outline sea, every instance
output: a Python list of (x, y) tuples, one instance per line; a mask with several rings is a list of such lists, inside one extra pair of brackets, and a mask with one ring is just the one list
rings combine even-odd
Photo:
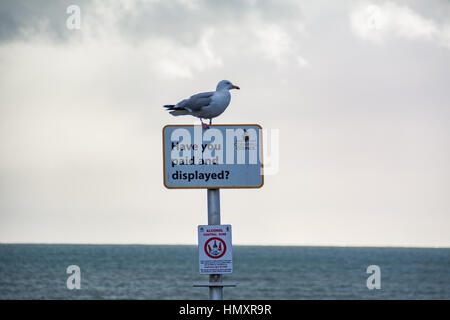
[[(239, 299), (397, 299), (450, 299), (450, 248), (393, 248), (270, 246), (234, 246), (233, 248), (233, 274), (223, 276), (223, 281), (236, 282), (238, 287), (223, 289), (224, 300)], [(208, 288), (193, 287), (194, 282), (208, 282), (208, 276), (198, 274), (198, 247), (186, 245), (90, 245), (0, 244), (0, 299), (96, 299), (208, 299)], [(79, 266), (79, 288), (68, 289), (67, 281), (73, 284), (73, 273), (67, 273), (68, 266)]]

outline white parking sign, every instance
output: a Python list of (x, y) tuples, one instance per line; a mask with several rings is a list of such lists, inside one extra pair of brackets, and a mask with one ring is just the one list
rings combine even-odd
[(199, 256), (199, 268), (200, 274), (228, 274), (232, 273), (232, 253), (231, 230), (231, 225), (198, 225), (198, 232)]

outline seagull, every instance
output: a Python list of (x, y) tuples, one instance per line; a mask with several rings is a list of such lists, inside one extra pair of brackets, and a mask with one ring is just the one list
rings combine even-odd
[[(222, 80), (217, 84), (216, 91), (212, 92), (205, 92), (196, 94), (187, 99), (181, 101), (174, 105), (163, 105), (173, 116), (187, 115), (191, 115), (200, 119), (203, 128), (208, 129), (210, 124), (212, 126), (212, 119), (223, 113), (230, 103), (231, 97), (229, 90), (234, 89), (241, 89), (227, 80)], [(209, 124), (203, 123), (203, 119), (209, 119)]]

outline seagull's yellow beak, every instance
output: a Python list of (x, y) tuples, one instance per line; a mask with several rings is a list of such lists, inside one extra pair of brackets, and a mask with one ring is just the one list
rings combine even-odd
[(232, 89), (236, 89), (240, 90), (239, 86), (234, 85), (233, 84)]

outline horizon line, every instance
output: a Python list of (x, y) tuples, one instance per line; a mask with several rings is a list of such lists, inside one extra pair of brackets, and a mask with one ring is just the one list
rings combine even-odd
[[(317, 247), (352, 248), (406, 248), (429, 249), (450, 249), (450, 246), (424, 246), (410, 245), (412, 246), (404, 245), (361, 245), (351, 244), (347, 245), (331, 244), (233, 244), (233, 246), (242, 246), (265, 247)], [(94, 243), (58, 242), (4, 242), (0, 241), (0, 245), (77, 245), (96, 246), (94, 245), (103, 246), (110, 246), (114, 245), (119, 246), (198, 246), (198, 244), (188, 243), (98, 243)]]

